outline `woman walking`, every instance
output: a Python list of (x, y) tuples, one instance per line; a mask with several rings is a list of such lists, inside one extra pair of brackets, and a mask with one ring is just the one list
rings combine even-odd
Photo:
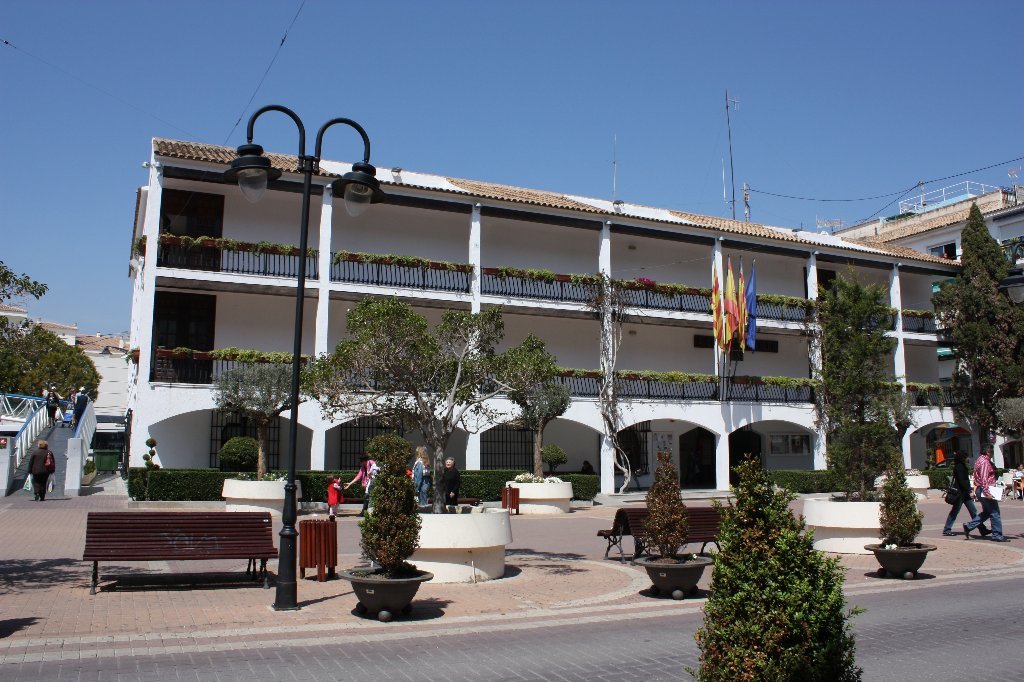
[(47, 485), (50, 474), (55, 471), (55, 456), (48, 448), (48, 441), (39, 439), (37, 450), (31, 455), (30, 470), (35, 501), (44, 501), (47, 490)]
[(343, 487), (346, 491), (353, 483), (360, 482), (364, 488), (364, 495), (362, 505), (362, 509), (358, 515), (361, 517), (365, 515), (369, 505), (372, 483), (379, 469), (375, 461), (364, 455), (359, 458), (360, 464), (359, 470), (355, 477)]
[[(954, 460), (952, 482), (952, 486), (959, 490), (960, 494), (959, 500), (953, 505), (947, 517), (943, 531), (943, 536), (953, 536), (957, 535), (951, 529), (962, 506), (966, 506), (972, 521), (979, 516), (974, 502), (966, 463), (967, 457), (965, 452), (958, 450), (953, 453)], [(992, 531), (980, 524), (979, 531), (983, 536), (989, 535)]]

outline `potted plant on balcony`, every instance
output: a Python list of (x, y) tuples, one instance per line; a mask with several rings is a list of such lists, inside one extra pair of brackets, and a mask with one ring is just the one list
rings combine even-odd
[(651, 556), (635, 558), (634, 563), (645, 568), (652, 582), (651, 593), (656, 596), (664, 592), (676, 600), (697, 592), (697, 585), (706, 567), (713, 562), (709, 557), (692, 554), (679, 555), (678, 550), (685, 544), (688, 530), (686, 509), (681, 496), (678, 472), (673, 464), (669, 453), (659, 452), (657, 456), (659, 461), (654, 482), (646, 497), (648, 512), (645, 529), (649, 538), (649, 547), (657, 551), (657, 556)]
[(901, 459), (894, 457), (887, 471), (881, 494), (880, 530), (879, 535), (882, 542), (864, 545), (866, 549), (874, 554), (880, 565), (878, 573), (881, 578), (889, 574), (907, 579), (914, 579), (930, 551), (936, 550), (936, 545), (914, 542), (922, 527), (923, 514), (918, 510), (916, 494), (909, 488)]
[(341, 577), (351, 582), (358, 601), (356, 609), (359, 614), (374, 613), (381, 622), (389, 622), (397, 612), (408, 614), (411, 610), (411, 602), (422, 583), (433, 578), (433, 574), (418, 569), (406, 561), (418, 547), (421, 523), (412, 482), (405, 472), (407, 463), (412, 458), (412, 444), (396, 434), (381, 434), (367, 442), (367, 454), (381, 467), (371, 488), (372, 505), (360, 524), (362, 550), (378, 568), (361, 570), (341, 571)]

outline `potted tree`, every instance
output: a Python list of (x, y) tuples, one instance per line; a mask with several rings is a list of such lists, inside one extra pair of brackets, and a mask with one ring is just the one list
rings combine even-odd
[(649, 547), (657, 551), (657, 556), (634, 558), (634, 563), (644, 567), (653, 584), (650, 592), (656, 596), (664, 592), (676, 600), (697, 592), (697, 585), (706, 567), (713, 562), (709, 557), (691, 554), (679, 555), (678, 550), (685, 544), (688, 530), (686, 509), (681, 496), (678, 473), (668, 453), (659, 452), (657, 456), (659, 461), (654, 482), (646, 497), (649, 515), (644, 526), (650, 540)]
[(376, 461), (380, 469), (371, 488), (372, 506), (360, 522), (362, 551), (380, 568), (340, 572), (341, 577), (351, 582), (358, 601), (356, 609), (359, 614), (375, 613), (380, 621), (389, 622), (397, 611), (407, 615), (411, 610), (411, 603), (421, 583), (432, 579), (434, 574), (420, 570), (406, 561), (418, 547), (421, 523), (412, 482), (405, 472), (406, 465), (412, 455), (412, 444), (396, 434), (381, 434), (367, 442), (367, 454)]
[(902, 461), (894, 458), (889, 467), (881, 492), (880, 533), (881, 543), (868, 544), (864, 547), (874, 554), (880, 565), (878, 573), (880, 578), (890, 574), (908, 579), (914, 579), (930, 551), (936, 550), (935, 545), (914, 542), (922, 527), (923, 514), (918, 510), (916, 494), (908, 487)]

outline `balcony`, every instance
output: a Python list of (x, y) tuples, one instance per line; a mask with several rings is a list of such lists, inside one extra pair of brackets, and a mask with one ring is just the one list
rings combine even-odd
[(937, 328), (933, 313), (928, 311), (902, 310), (902, 328), (904, 332), (917, 333), (929, 333), (933, 334), (937, 333)]
[[(720, 379), (712, 375), (674, 373), (670, 372), (661, 373), (649, 372), (638, 373), (625, 371), (620, 373), (616, 388), (620, 399), (672, 401), (741, 401), (748, 402), (805, 404), (814, 402), (813, 384), (810, 380), (785, 377), (736, 377)], [(559, 378), (559, 382), (568, 388), (573, 397), (596, 398), (600, 396), (600, 374), (595, 371), (567, 370)]]
[[(214, 272), (280, 277), (293, 279), (297, 277), (300, 259), (297, 247), (290, 245), (262, 243), (250, 243), (218, 238), (199, 238), (195, 239), (173, 235), (161, 235), (158, 246), (157, 267), (163, 267)], [(310, 249), (306, 257), (306, 280), (318, 279), (318, 259), (316, 250)]]
[(467, 264), (432, 261), (411, 257), (338, 252), (332, 254), (331, 281), (389, 287), (402, 287), (429, 290), (469, 293), (472, 266)]
[(206, 352), (183, 349), (160, 349), (155, 350), (150, 376), (150, 382), (210, 385), (215, 383), (218, 378), (230, 370), (243, 365), (255, 362), (266, 363), (291, 363), (292, 354), (288, 353), (263, 353), (256, 351), (241, 351), (234, 349)]
[(959, 400), (951, 385), (927, 384), (907, 383), (907, 394), (914, 405), (921, 407), (954, 407), (959, 404)]
[(521, 298), (585, 304), (592, 300), (596, 293), (595, 277), (590, 275), (577, 276), (551, 273), (543, 271), (530, 271), (504, 268), (482, 268), (481, 287), (481, 294), (517, 298)]

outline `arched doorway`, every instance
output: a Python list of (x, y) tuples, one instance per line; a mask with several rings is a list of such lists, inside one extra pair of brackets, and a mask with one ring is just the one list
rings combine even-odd
[(702, 427), (697, 427), (679, 436), (679, 471), (681, 487), (685, 489), (714, 489), (716, 485), (715, 457), (716, 453), (716, 438), (714, 433)]
[(738, 478), (734, 472), (734, 468), (740, 464), (747, 455), (751, 455), (762, 461), (762, 437), (748, 425), (735, 431), (729, 435), (729, 453), (730, 485), (738, 484)]

